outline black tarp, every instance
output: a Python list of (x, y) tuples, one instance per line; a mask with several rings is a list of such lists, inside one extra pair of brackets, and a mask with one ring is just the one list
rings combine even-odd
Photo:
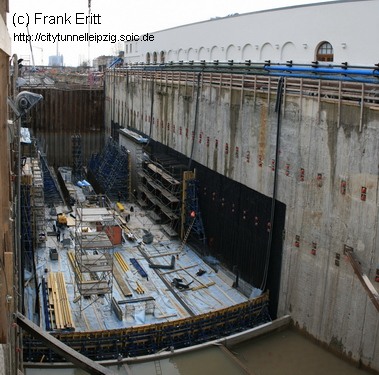
[[(274, 223), (270, 222), (272, 215), (272, 198), (264, 195), (242, 184), (228, 178), (197, 163), (191, 162), (191, 169), (196, 168), (196, 177), (199, 182), (199, 203), (205, 231), (206, 243), (196, 243), (197, 249), (201, 251), (203, 255), (212, 255), (231, 271), (238, 269), (240, 277), (255, 287), (260, 289), (264, 284), (264, 291), (270, 290), (270, 314), (272, 318), (276, 318), (279, 297), (282, 255), (282, 246), (285, 218), (285, 204), (275, 201), (275, 208)], [(185, 163), (184, 156), (156, 142), (151, 142), (151, 153), (166, 153), (175, 159)], [(264, 283), (267, 254), (269, 259), (266, 283)], [(268, 246), (270, 230), (272, 230), (272, 240), (270, 250)]]
[[(196, 165), (197, 175), (199, 182), (199, 199), (205, 231), (209, 253), (218, 259), (232, 271), (237, 267), (240, 275), (243, 279), (257, 288), (261, 288), (263, 282), (266, 264), (267, 252), (270, 250), (267, 281), (264, 289), (270, 290), (270, 315), (276, 318), (279, 290), (282, 254), (282, 243), (285, 215), (285, 204), (275, 201), (275, 219), (273, 225), (270, 221), (271, 217), (272, 199), (228, 178), (206, 168)], [(268, 249), (269, 231), (273, 230), (271, 250)]]

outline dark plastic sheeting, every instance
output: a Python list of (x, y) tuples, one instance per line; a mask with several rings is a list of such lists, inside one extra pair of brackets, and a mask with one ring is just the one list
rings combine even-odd
[[(272, 198), (268, 197), (205, 167), (192, 161), (191, 168), (196, 168), (199, 185), (199, 202), (205, 231), (206, 241), (200, 248), (204, 255), (211, 255), (215, 257), (223, 264), (232, 271), (237, 267), (240, 277), (257, 288), (261, 287), (264, 276), (268, 248), (269, 232), (268, 224), (271, 216)], [(271, 227), (273, 231), (272, 244), (269, 256), (269, 264), (267, 280), (264, 290), (270, 290), (270, 314), (272, 318), (276, 318), (279, 295), (285, 214), (285, 206), (282, 202), (276, 201), (275, 208), (275, 220)], [(150, 150), (154, 153), (169, 153), (174, 158), (183, 160), (184, 156), (175, 152), (160, 144), (152, 142)]]

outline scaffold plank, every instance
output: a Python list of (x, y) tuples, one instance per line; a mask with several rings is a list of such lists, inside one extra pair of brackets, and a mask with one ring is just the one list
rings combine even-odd
[(111, 288), (107, 281), (101, 280), (86, 280), (79, 283), (78, 284), (78, 288), (82, 296), (88, 296), (98, 294), (105, 294), (110, 292)]
[(121, 291), (125, 298), (126, 297), (130, 297), (133, 295), (130, 289), (123, 278), (123, 277), (117, 266), (113, 268), (113, 274), (116, 281), (119, 286)]

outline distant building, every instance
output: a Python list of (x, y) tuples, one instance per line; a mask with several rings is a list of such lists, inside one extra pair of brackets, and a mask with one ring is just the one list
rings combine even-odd
[(63, 55), (52, 55), (54, 56), (49, 56), (49, 66), (63, 66)]
[(112, 62), (115, 58), (114, 56), (107, 56), (103, 55), (98, 57), (93, 60), (93, 66), (95, 70), (100, 71), (104, 71)]
[(98, 57), (93, 60), (93, 66), (95, 70), (100, 71), (105, 71), (106, 68), (113, 67), (118, 67), (123, 65), (124, 59), (124, 51), (119, 51), (117, 56), (107, 56), (103, 55)]

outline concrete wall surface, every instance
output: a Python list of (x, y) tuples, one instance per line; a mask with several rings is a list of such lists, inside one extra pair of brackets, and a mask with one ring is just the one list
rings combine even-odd
[[(277, 169), (277, 199), (286, 205), (286, 214), (279, 308), (278, 316), (290, 314), (296, 325), (321, 342), (353, 359), (379, 371), (379, 314), (368, 296), (344, 253), (344, 245), (350, 246), (361, 263), (362, 269), (377, 290), (379, 285), (375, 280), (376, 270), (379, 266), (378, 239), (379, 102), (375, 97), (375, 86), (338, 82), (286, 80), (280, 117), (275, 110), (278, 79), (268, 77), (246, 78), (243, 85), (232, 82), (228, 85), (206, 83), (206, 79), (195, 74), (181, 83), (178, 77), (173, 80), (143, 77), (135, 73), (110, 73), (106, 78), (106, 127), (113, 121), (120, 126), (135, 129), (182, 153), (205, 166), (268, 196), (273, 196), (274, 170)], [(278, 160), (275, 165), (275, 147), (278, 146)], [(279, 126), (280, 132), (278, 145), (275, 138)], [(252, 80), (250, 85), (245, 84), (248, 79)], [(367, 190), (362, 196), (362, 188)]]

